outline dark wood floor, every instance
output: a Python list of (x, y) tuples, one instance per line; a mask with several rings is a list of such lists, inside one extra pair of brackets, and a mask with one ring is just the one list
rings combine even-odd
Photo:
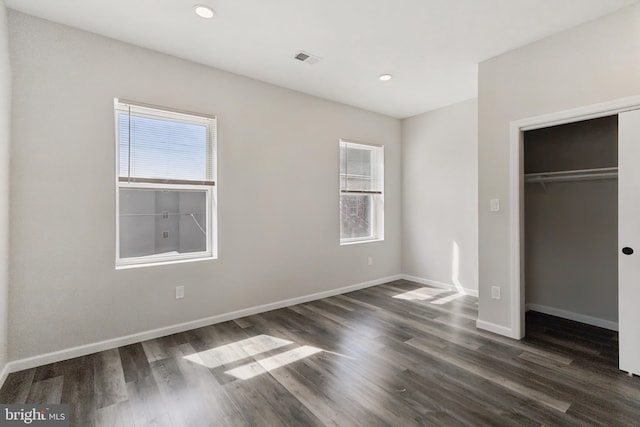
[(241, 319), (11, 374), (0, 391), (1, 403), (70, 403), (73, 426), (227, 426), (314, 426), (318, 425), (361, 426), (601, 425), (606, 426), (640, 425), (640, 377), (630, 377), (617, 370), (617, 333), (531, 312), (527, 318), (527, 338), (519, 342), (475, 329), (478, 299), (401, 281)]

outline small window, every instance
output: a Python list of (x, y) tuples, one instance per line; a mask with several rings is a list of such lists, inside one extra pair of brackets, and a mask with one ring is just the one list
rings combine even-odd
[(384, 167), (384, 147), (340, 140), (340, 240), (341, 244), (353, 243), (383, 239), (384, 209), (383, 185)]
[(216, 202), (215, 174), (216, 124), (215, 117), (184, 113), (136, 104), (115, 99), (117, 172), (116, 177), (116, 267), (200, 259), (215, 258)]

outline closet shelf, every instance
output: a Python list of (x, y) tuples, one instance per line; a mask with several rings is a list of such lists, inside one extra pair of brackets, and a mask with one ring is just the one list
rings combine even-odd
[(585, 169), (579, 170), (573, 170), (553, 172), (530, 173), (524, 175), (526, 183), (534, 183), (563, 182), (612, 179), (616, 179), (618, 175), (618, 167), (610, 167), (608, 168)]
[[(166, 215), (162, 213), (124, 213), (119, 215), (122, 217), (126, 217), (145, 216), (162, 217)], [(198, 212), (190, 212), (176, 213), (170, 212), (165, 214), (167, 215), (165, 216), (190, 216), (195, 214), (196, 215), (204, 215), (204, 213)]]

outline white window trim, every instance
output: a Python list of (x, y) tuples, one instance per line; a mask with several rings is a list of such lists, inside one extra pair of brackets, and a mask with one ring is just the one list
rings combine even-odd
[[(116, 231), (115, 258), (115, 270), (198, 261), (217, 259), (217, 183), (216, 179), (217, 165), (217, 155), (211, 159), (211, 179), (216, 185), (205, 185), (133, 182), (120, 182), (120, 150), (118, 132), (118, 112), (134, 112), (139, 115), (156, 118), (160, 115), (162, 117), (190, 123), (207, 125), (207, 137), (210, 141), (210, 148), (207, 152), (207, 157), (217, 152), (217, 126), (216, 117), (194, 113), (180, 111), (122, 100), (115, 98), (114, 102), (115, 158), (115, 227)], [(206, 216), (207, 234), (205, 251), (180, 254), (162, 254), (125, 258), (120, 258), (120, 188), (139, 189), (199, 191), (205, 191), (206, 197)]]
[[(365, 147), (371, 147), (371, 149), (379, 149), (381, 158), (380, 162), (382, 170), (379, 178), (380, 182), (381, 194), (373, 194), (369, 192), (350, 192), (354, 195), (370, 195), (372, 203), (370, 204), (372, 223), (373, 221), (372, 234), (368, 236), (353, 238), (342, 238), (340, 229), (338, 230), (340, 242), (340, 245), (350, 245), (380, 241), (384, 241), (384, 196), (385, 190), (384, 177), (385, 173), (384, 152), (384, 145), (360, 142), (352, 140), (339, 139), (339, 147), (343, 144), (357, 145)], [(339, 182), (338, 186), (339, 196), (343, 195)]]

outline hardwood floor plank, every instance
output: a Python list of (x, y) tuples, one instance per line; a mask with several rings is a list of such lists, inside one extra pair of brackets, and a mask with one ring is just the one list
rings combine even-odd
[(90, 427), (95, 425), (95, 415), (96, 408), (94, 390), (94, 374), (93, 365), (94, 361), (93, 356), (86, 356), (79, 359), (76, 369), (70, 369), (65, 372), (61, 398), (61, 402), (75, 402), (69, 406), (71, 426), (85, 426)]
[(26, 402), (35, 374), (36, 369), (29, 369), (9, 374), (0, 392), (0, 402), (7, 404), (21, 404)]
[(98, 426), (126, 426), (137, 427), (135, 420), (135, 416), (131, 409), (130, 401), (120, 401), (111, 405), (103, 407), (97, 409), (95, 415), (95, 424)]
[(413, 339), (406, 342), (407, 344), (415, 347), (427, 354), (433, 357), (442, 360), (446, 360), (450, 363), (474, 375), (476, 375), (510, 390), (520, 395), (529, 397), (545, 405), (562, 412), (566, 412), (572, 404), (568, 400), (556, 398), (549, 394), (528, 386), (521, 382), (510, 378), (493, 369), (467, 361), (451, 353), (450, 351), (442, 351), (429, 346), (426, 346)]
[(136, 425), (147, 426), (172, 426), (167, 408), (157, 386), (153, 376), (146, 376), (127, 383), (126, 385), (129, 398), (130, 407), (134, 417), (134, 421)]
[[(422, 390), (427, 398), (425, 405), (430, 402), (429, 398), (434, 398), (435, 402), (430, 403), (436, 411), (452, 411), (460, 420), (472, 419), (484, 417), (474, 415), (476, 411), (485, 414), (491, 412), (496, 412), (496, 419), (493, 423), (510, 425), (510, 422), (499, 423), (497, 418), (514, 419), (520, 420), (519, 425), (533, 422), (537, 425), (561, 425), (571, 418), (560, 412), (542, 405), (538, 405), (535, 401), (511, 392), (498, 384), (493, 384), (480, 377), (472, 375), (452, 364), (438, 359), (429, 358), (425, 359), (424, 355), (419, 349), (401, 343), (392, 347), (386, 347), (379, 356), (385, 359), (390, 357), (396, 360), (397, 364), (404, 366), (414, 374), (407, 378), (403, 386), (409, 391)], [(462, 403), (467, 408), (457, 415), (458, 402)]]
[(244, 421), (244, 425), (258, 426), (261, 425), (267, 425), (276, 427), (281, 426), (287, 426), (286, 422), (279, 417), (264, 398), (258, 391), (258, 387), (267, 387), (271, 386), (260, 379), (256, 379), (250, 383), (240, 382), (233, 382), (224, 386), (226, 394), (238, 405), (239, 413)]
[(57, 376), (59, 377), (54, 377), (44, 380), (32, 383), (28, 396), (25, 403), (34, 404), (56, 404), (61, 402), (61, 398), (63, 386), (63, 376)]
[(237, 324), (239, 327), (244, 329), (247, 328), (251, 327), (253, 324), (246, 318), (242, 318), (238, 319), (234, 319), (233, 322)]
[(111, 349), (99, 353), (95, 355), (93, 369), (94, 367), (94, 389), (96, 406), (97, 410), (127, 400), (127, 393), (124, 375), (122, 368), (120, 356), (118, 349)]
[(409, 408), (400, 409), (397, 399), (390, 394), (391, 391), (398, 392), (390, 381), (392, 377), (382, 385), (378, 380), (359, 375), (354, 369), (341, 369), (337, 375), (329, 370), (326, 361), (305, 362), (324, 371), (332, 379), (322, 387), (324, 393), (328, 395), (331, 400), (338, 402), (336, 421), (339, 425), (346, 419), (362, 420), (364, 425), (399, 425), (414, 426), (421, 425), (419, 421), (411, 420), (412, 415), (417, 418), (419, 414)]
[(329, 304), (349, 312), (353, 312), (356, 308), (354, 306), (344, 302), (342, 302), (336, 298), (334, 297), (330, 297), (332, 298), (327, 298), (323, 300), (326, 304)]
[(199, 403), (199, 395), (196, 389), (191, 388), (180, 369), (176, 358), (172, 357), (151, 363), (152, 375), (158, 387), (159, 393), (162, 398), (159, 402), (164, 408), (169, 419), (172, 424), (180, 426), (200, 425), (201, 418), (205, 416)]
[(268, 312), (10, 374), (0, 390), (0, 403), (70, 403), (71, 426), (90, 426), (323, 426), (509, 426), (640, 425), (640, 378), (627, 376), (617, 369), (618, 333), (532, 312), (527, 313), (527, 336), (521, 342), (476, 329), (477, 299), (445, 289), (425, 287), (402, 279), (386, 284)]
[(119, 354), (125, 381), (126, 383), (140, 379), (151, 375), (151, 371), (149, 363), (143, 347), (140, 343), (122, 347), (119, 348)]
[(185, 380), (191, 389), (194, 389), (202, 405), (209, 414), (216, 419), (232, 419), (240, 414), (238, 407), (235, 403), (226, 393), (224, 388), (216, 380), (210, 368), (203, 364), (194, 361), (195, 359), (187, 357), (195, 355), (195, 350), (188, 344), (184, 344), (179, 347), (183, 356), (177, 360), (178, 367), (184, 376)]
[(171, 357), (165, 353), (162, 349), (158, 341), (156, 340), (149, 340), (141, 343), (146, 357), (148, 362), (150, 363)]

